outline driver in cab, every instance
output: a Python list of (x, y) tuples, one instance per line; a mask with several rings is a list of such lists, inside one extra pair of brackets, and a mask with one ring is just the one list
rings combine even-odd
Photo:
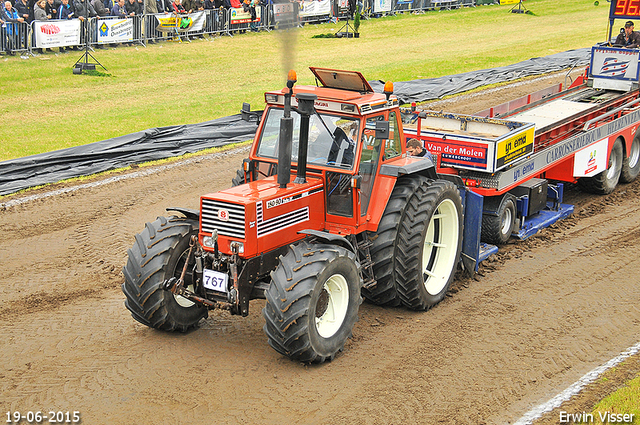
[(617, 37), (614, 44), (616, 46), (621, 46), (627, 48), (638, 48), (640, 45), (640, 33), (634, 31), (634, 23), (631, 21), (626, 21), (624, 28), (622, 28), (620, 33)]

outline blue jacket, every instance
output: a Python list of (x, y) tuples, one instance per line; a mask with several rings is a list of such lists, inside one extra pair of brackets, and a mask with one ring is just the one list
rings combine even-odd
[(7, 34), (9, 35), (13, 35), (14, 28), (15, 24), (19, 22), (18, 20), (19, 16), (15, 8), (12, 8), (11, 11), (7, 10), (3, 5), (0, 9), (0, 18), (8, 24), (6, 24)]
[(61, 4), (58, 10), (58, 19), (70, 19), (74, 18), (74, 13), (73, 9), (70, 4), (65, 5)]

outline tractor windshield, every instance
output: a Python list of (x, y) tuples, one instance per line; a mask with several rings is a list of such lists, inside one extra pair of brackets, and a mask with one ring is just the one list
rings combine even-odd
[[(352, 169), (353, 167), (359, 133), (359, 120), (354, 118), (335, 115), (321, 114), (322, 120), (316, 115), (310, 116), (309, 131), (309, 142), (307, 160), (309, 166), (313, 164), (344, 169)], [(283, 109), (275, 108), (270, 108), (265, 120), (257, 151), (257, 156), (277, 159), (278, 155), (278, 145), (280, 129), (280, 121), (284, 113)], [(294, 119), (293, 130), (292, 161), (297, 162), (300, 124), (300, 115), (292, 111), (291, 115)]]

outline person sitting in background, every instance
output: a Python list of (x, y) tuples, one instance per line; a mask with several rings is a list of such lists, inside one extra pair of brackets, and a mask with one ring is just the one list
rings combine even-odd
[(617, 37), (614, 44), (617, 46), (621, 46), (627, 48), (638, 48), (640, 45), (640, 33), (634, 31), (634, 23), (631, 21), (627, 21), (625, 24), (624, 29), (621, 29), (621, 33)]
[(427, 157), (433, 161), (433, 157), (432, 157), (431, 153), (424, 149), (422, 142), (415, 138), (412, 138), (407, 141), (406, 146), (408, 155), (416, 157)]

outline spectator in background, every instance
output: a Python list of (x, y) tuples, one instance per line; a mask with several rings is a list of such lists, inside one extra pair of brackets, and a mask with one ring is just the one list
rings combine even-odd
[(131, 17), (136, 16), (141, 14), (138, 10), (138, 4), (136, 0), (126, 0), (125, 2), (125, 6), (127, 14), (127, 15)]
[(181, 0), (173, 0), (172, 4), (173, 12), (177, 14), (183, 14), (187, 13), (187, 12), (181, 3)]
[(127, 16), (127, 12), (125, 6), (125, 0), (118, 0), (118, 1), (113, 7), (111, 13), (112, 16), (116, 16), (121, 18), (125, 18)]
[(3, 8), (0, 11), (0, 19), (4, 21), (3, 26), (6, 32), (6, 52), (10, 55), (15, 55), (14, 49), (15, 51), (18, 32), (17, 24), (26, 21), (23, 17), (18, 16), (17, 11), (12, 6), (11, 1), (6, 1)]
[(58, 10), (61, 4), (59, 0), (47, 0), (46, 2), (45, 9), (48, 19), (51, 20), (59, 19), (58, 16)]
[(46, 10), (46, 0), (38, 0), (34, 8), (34, 19), (37, 21), (45, 21), (49, 19)]
[(110, 15), (110, 11), (105, 7), (103, 0), (93, 0), (92, 4), (98, 18), (99, 17), (105, 17)]
[[(156, 4), (158, 12), (159, 13), (169, 13), (173, 12), (173, 8), (170, 0), (156, 0)], [(153, 0), (149, 0), (147, 1), (151, 1)]]
[(192, 0), (182, 0), (181, 4), (183, 6), (187, 13), (191, 13), (195, 11), (194, 8), (194, 1)]
[(79, 19), (84, 23), (86, 19), (97, 16), (96, 12), (92, 4), (87, 0), (74, 0), (74, 6), (75, 16)]
[(133, 40), (141, 40), (141, 22), (140, 18), (136, 18), (134, 17), (142, 15), (143, 11), (138, 9), (138, 4), (137, 0), (125, 0), (125, 6), (128, 17), (133, 18)]
[[(34, 8), (34, 20), (37, 21), (44, 21), (48, 20), (48, 19), (46, 11), (46, 0), (38, 0), (35, 5)], [(43, 53), (43, 52), (42, 48), (38, 48), (36, 49), (39, 53)], [(35, 34), (33, 38), (34, 40), (34, 46), (35, 44)], [(51, 49), (46, 49), (49, 50)]]
[(112, 10), (115, 5), (116, 3), (117, 5), (117, 0), (103, 0), (103, 4), (106, 9), (111, 13)]
[(18, 16), (23, 18), (25, 22), (29, 23), (33, 20), (30, 17), (29, 4), (28, 6), (27, 0), (15, 0), (14, 8), (18, 15)]
[(242, 4), (243, 10), (250, 14), (251, 20), (250, 27), (251, 31), (257, 31), (256, 23), (257, 17), (256, 10), (256, 6), (259, 5), (258, 0), (244, 0)]
[(75, 17), (73, 7), (69, 4), (69, 0), (60, 0), (63, 2), (60, 5), (59, 9), (58, 7), (58, 19), (64, 19), (62, 20), (72, 19)]

